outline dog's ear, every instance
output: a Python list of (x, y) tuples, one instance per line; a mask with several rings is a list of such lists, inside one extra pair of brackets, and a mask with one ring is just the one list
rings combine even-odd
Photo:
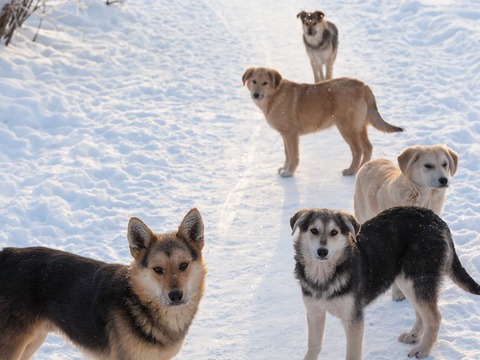
[(418, 160), (419, 156), (419, 151), (417, 147), (413, 146), (412, 147), (408, 147), (401, 152), (397, 158), (398, 163), (400, 169), (404, 175), (408, 175), (408, 170), (412, 165), (412, 164)]
[(179, 227), (177, 234), (187, 242), (195, 246), (199, 249), (202, 249), (204, 244), (204, 226), (201, 214), (195, 207), (187, 213)]
[(269, 76), (270, 76), (273, 88), (276, 89), (278, 88), (282, 80), (282, 78), (281, 74), (277, 71), (273, 69), (270, 69), (268, 72)]
[(313, 18), (314, 18), (318, 21), (322, 20), (324, 18), (325, 14), (323, 12), (319, 11), (315, 11), (313, 14)]
[(356, 242), (356, 237), (359, 233), (361, 228), (360, 224), (354, 216), (348, 213), (343, 213), (344, 220), (352, 235), (354, 242)]
[(246, 81), (253, 75), (254, 69), (255, 68), (252, 67), (248, 68), (245, 72), (242, 77), (243, 85), (245, 85)]
[(301, 227), (306, 218), (310, 211), (306, 209), (302, 209), (304, 210), (300, 210), (296, 213), (290, 218), (290, 225), (292, 229), (292, 235), (293, 235), (298, 227)]
[(303, 11), (301, 11), (301, 12), (297, 14), (297, 18), (299, 18), (303, 21), (307, 15), (307, 12)]
[(446, 154), (447, 154), (447, 158), (449, 162), (449, 170), (452, 177), (456, 172), (458, 164), (458, 153), (457, 153), (453, 150), (450, 148), (446, 146), (444, 146)]
[(127, 236), (129, 242), (130, 252), (133, 257), (137, 260), (141, 251), (148, 248), (151, 242), (155, 235), (152, 231), (143, 221), (136, 217), (132, 217), (129, 221), (128, 225)]

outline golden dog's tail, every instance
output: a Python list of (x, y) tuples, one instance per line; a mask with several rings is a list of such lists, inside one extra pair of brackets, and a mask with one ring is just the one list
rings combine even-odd
[(365, 84), (366, 89), (365, 94), (365, 99), (367, 103), (367, 116), (370, 124), (380, 131), (389, 133), (396, 132), (403, 132), (404, 130), (403, 128), (392, 125), (386, 122), (381, 116), (379, 112), (377, 107), (375, 98), (371, 89)]

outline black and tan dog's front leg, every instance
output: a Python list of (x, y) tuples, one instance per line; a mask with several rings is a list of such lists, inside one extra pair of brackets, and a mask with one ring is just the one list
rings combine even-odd
[(323, 337), (325, 328), (326, 316), (326, 311), (319, 310), (317, 308), (310, 312), (307, 311), (308, 337), (308, 349), (306, 355), (304, 356), (304, 360), (317, 360), (321, 350), (322, 346)]
[(364, 333), (364, 324), (363, 319), (358, 319), (356, 320), (342, 321), (345, 329), (346, 337), (346, 353), (345, 360), (361, 360), (362, 358), (363, 337)]
[(278, 171), (279, 175), (283, 177), (292, 177), (299, 163), (299, 134), (281, 134), (284, 142), (285, 156), (286, 159), (283, 167), (279, 168)]

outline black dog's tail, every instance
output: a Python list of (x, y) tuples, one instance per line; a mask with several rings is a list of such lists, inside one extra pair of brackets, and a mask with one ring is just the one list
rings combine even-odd
[(459, 287), (468, 292), (476, 295), (480, 295), (480, 286), (468, 273), (462, 265), (457, 255), (454, 250), (453, 257), (450, 272), (450, 277)]

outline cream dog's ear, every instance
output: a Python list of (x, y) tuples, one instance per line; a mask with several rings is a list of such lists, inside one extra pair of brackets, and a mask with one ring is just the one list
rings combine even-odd
[(407, 175), (408, 173), (409, 168), (413, 165), (413, 163), (417, 161), (419, 157), (419, 151), (418, 147), (414, 146), (410, 147), (407, 147), (398, 155), (397, 160), (400, 169), (404, 175)]
[(445, 151), (449, 162), (449, 171), (451, 176), (453, 176), (456, 172), (458, 164), (458, 153), (457, 153), (453, 150), (450, 148), (446, 146), (444, 146)]

